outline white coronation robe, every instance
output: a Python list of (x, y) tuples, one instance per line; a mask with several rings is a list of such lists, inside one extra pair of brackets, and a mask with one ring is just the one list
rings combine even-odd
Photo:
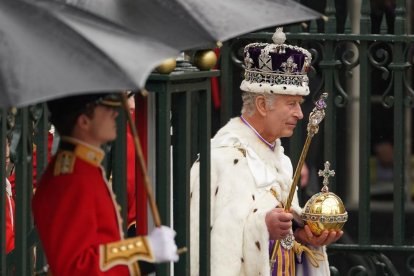
[[(233, 118), (219, 131), (211, 141), (211, 272), (211, 276), (256, 275), (270, 276), (269, 257), (269, 235), (265, 221), (266, 213), (285, 202), (288, 195), (292, 181), (293, 169), (290, 159), (286, 156), (279, 140), (276, 141), (276, 146), (273, 151), (257, 137), (255, 133), (238, 118)], [(191, 169), (191, 200), (190, 209), (191, 229), (190, 233), (191, 253), (191, 276), (198, 276), (199, 256), (199, 167), (198, 160)], [(317, 269), (308, 264), (307, 275), (329, 275), (328, 263), (324, 247), (316, 249), (325, 254), (325, 259)], [(296, 192), (292, 205), (298, 219), (301, 212)], [(296, 264), (296, 275), (301, 275), (303, 271), (300, 265)], [(270, 189), (276, 190), (276, 197), (271, 193)]]

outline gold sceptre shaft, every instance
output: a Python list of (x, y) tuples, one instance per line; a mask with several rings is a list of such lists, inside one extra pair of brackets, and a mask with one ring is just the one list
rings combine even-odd
[[(328, 93), (322, 93), (318, 101), (316, 101), (315, 106), (309, 116), (309, 121), (307, 127), (307, 137), (303, 148), (294, 174), (293, 180), (289, 194), (286, 202), (284, 208), (285, 211), (289, 211), (291, 206), (292, 201), (294, 196), (301, 172), (310, 144), (314, 135), (318, 133), (319, 127), (320, 122), (324, 119), (325, 115), (325, 110), (327, 105), (326, 100), (328, 96)], [(276, 260), (276, 255), (278, 250), (280, 246), (280, 240), (277, 240), (273, 249), (270, 261), (270, 265), (271, 275), (272, 275), (274, 267)]]

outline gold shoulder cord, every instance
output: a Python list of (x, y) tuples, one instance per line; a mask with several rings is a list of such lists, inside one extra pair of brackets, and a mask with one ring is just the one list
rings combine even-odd
[(117, 265), (129, 265), (139, 260), (150, 262), (156, 261), (149, 245), (146, 237), (140, 236), (139, 237), (131, 238), (111, 243), (100, 245), (100, 267), (103, 272)]

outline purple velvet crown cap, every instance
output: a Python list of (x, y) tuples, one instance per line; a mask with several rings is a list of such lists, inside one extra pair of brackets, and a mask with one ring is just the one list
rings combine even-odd
[(252, 43), (246, 46), (244, 50), (245, 76), (240, 87), (242, 91), (261, 93), (269, 93), (291, 95), (298, 95), (305, 96), (309, 94), (308, 79), (307, 75), (311, 62), (311, 54), (303, 48), (296, 46), (284, 44), (286, 38), (282, 28), (278, 28), (272, 38), (274, 42), (273, 44), (263, 43)]

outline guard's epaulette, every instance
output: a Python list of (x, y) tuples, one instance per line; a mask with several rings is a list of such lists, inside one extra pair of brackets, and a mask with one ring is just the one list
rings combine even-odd
[(56, 156), (56, 159), (54, 167), (54, 175), (57, 176), (64, 174), (68, 174), (72, 173), (74, 169), (74, 165), (76, 160), (76, 156), (74, 152), (70, 151), (59, 151)]

